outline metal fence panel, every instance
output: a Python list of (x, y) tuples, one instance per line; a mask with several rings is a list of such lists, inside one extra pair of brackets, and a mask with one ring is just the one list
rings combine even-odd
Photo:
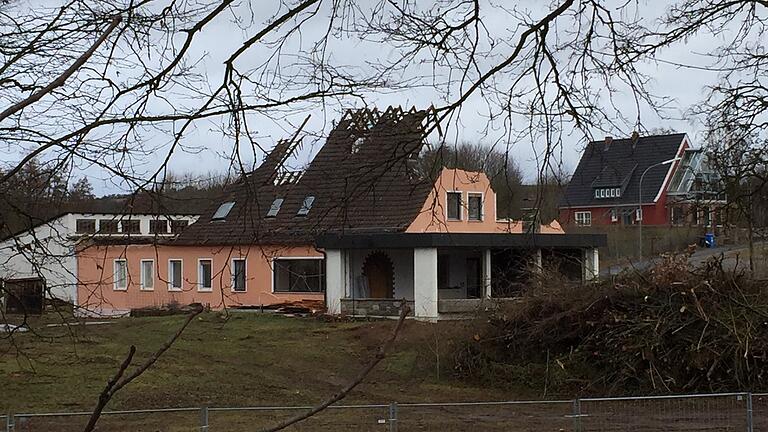
[(750, 431), (748, 416), (749, 393), (700, 395), (612, 398), (589, 398), (580, 400), (580, 423), (583, 431), (600, 432), (626, 431), (630, 432), (685, 431)]
[[(447, 432), (470, 431), (520, 431), (603, 432), (626, 431), (633, 432), (680, 431), (768, 431), (768, 394), (728, 393), (646, 397), (602, 398), (550, 401), (519, 401), (440, 403), (399, 403), (359, 405), (335, 405), (287, 429), (291, 431), (335, 431), (350, 430), (366, 432), (431, 431)], [(312, 408), (308, 406), (274, 406), (270, 407), (215, 407), (156, 409), (104, 412), (96, 428), (109, 431), (232, 432), (257, 430), (271, 426)], [(0, 417), (0, 431), (11, 432), (64, 431), (81, 431), (87, 422), (91, 412), (70, 413), (18, 414)]]
[[(154, 432), (158, 431), (177, 432), (199, 432), (200, 428), (197, 408), (185, 408), (183, 409), (147, 410), (125, 411), (108, 411), (104, 412), (98, 422), (96, 429), (101, 431), (130, 432)], [(45, 432), (49, 431), (66, 432), (80, 432), (85, 428), (91, 413), (51, 413), (47, 414), (14, 414), (14, 427), (13, 432)]]
[(412, 404), (402, 403), (398, 404), (398, 425), (401, 431), (433, 431), (448, 432), (471, 431), (513, 431), (528, 432), (551, 431), (570, 431), (572, 422), (571, 413), (572, 401), (522, 401), (432, 404)]
[[(320, 432), (343, 431), (378, 432), (388, 432), (390, 423), (389, 414), (389, 404), (378, 404), (374, 405), (346, 405), (334, 406), (284, 430), (293, 432), (316, 431)], [(208, 408), (209, 431), (213, 432), (220, 431), (234, 432), (259, 430), (279, 423), (313, 407), (246, 407), (244, 408)]]

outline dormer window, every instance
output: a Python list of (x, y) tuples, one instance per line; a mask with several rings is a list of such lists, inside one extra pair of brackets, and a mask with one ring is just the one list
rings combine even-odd
[(313, 205), (315, 198), (314, 196), (307, 196), (303, 201), (302, 205), (298, 211), (296, 216), (307, 216)]
[(621, 188), (595, 188), (594, 191), (594, 197), (597, 199), (612, 198), (616, 198), (621, 197)]
[(212, 221), (224, 221), (236, 203), (234, 201), (224, 202), (226, 203), (221, 204), (212, 217)]
[(266, 216), (268, 218), (272, 218), (276, 217), (279, 212), (279, 211), (284, 200), (283, 198), (276, 198), (273, 202)]

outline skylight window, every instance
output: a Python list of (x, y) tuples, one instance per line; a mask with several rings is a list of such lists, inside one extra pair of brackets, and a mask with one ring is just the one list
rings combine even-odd
[(304, 200), (300, 209), (298, 210), (297, 215), (300, 216), (306, 216), (309, 212), (311, 209), (314, 202), (315, 198), (314, 196), (307, 196)]
[(224, 220), (228, 215), (236, 203), (233, 201), (229, 201), (231, 202), (226, 202), (220, 205), (216, 212), (213, 214), (212, 220), (216, 221), (220, 220)]
[(276, 217), (279, 211), (284, 200), (283, 198), (276, 198), (273, 202), (266, 216), (266, 217), (271, 218)]

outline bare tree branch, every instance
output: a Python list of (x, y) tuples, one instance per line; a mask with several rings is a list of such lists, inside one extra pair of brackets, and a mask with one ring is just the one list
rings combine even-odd
[(378, 349), (375, 355), (370, 361), (349, 383), (336, 393), (315, 407), (308, 411), (295, 416), (280, 423), (270, 428), (264, 429), (263, 432), (277, 432), (309, 418), (321, 412), (333, 404), (343, 399), (366, 378), (369, 373), (385, 358), (394, 345), (398, 335), (403, 327), (405, 320), (410, 310), (404, 299), (401, 304), (399, 318), (389, 337)]
[(69, 77), (81, 68), (121, 22), (122, 20), (121, 16), (115, 15), (108, 27), (87, 51), (82, 54), (75, 62), (56, 79), (42, 89), (16, 104), (9, 107), (0, 114), (0, 123), (8, 117), (41, 99), (41, 98), (55, 89), (63, 85)]
[(130, 365), (136, 350), (136, 346), (131, 346), (128, 354), (116, 373), (109, 381), (99, 396), (97, 404), (83, 432), (90, 432), (94, 430), (95, 426), (99, 419), (103, 410), (115, 393), (141, 375), (155, 363), (176, 341), (195, 317), (199, 315), (203, 310), (202, 305), (195, 310), (188, 314), (184, 322), (174, 334), (155, 352), (141, 365), (132, 372), (123, 378), (123, 376)]

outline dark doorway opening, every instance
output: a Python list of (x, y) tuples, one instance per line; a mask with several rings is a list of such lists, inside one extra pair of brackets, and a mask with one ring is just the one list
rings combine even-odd
[(375, 252), (367, 257), (363, 267), (363, 273), (366, 277), (369, 289), (370, 298), (380, 298), (385, 299), (394, 297), (393, 274), (393, 265), (389, 257), (384, 252)]
[(37, 279), (15, 279), (2, 281), (5, 294), (5, 311), (9, 314), (17, 314), (38, 315), (42, 314), (44, 302), (44, 292), (45, 284), (44, 280), (36, 278)]

